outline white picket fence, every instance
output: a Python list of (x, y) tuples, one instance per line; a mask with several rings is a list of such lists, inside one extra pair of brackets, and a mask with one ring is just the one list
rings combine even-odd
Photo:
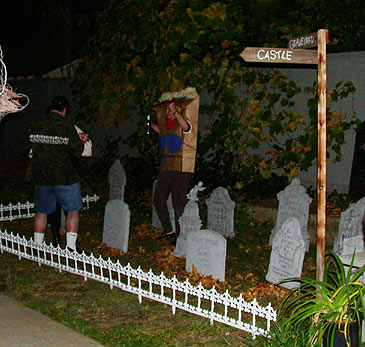
[[(194, 286), (187, 280), (183, 282), (178, 281), (176, 277), (168, 278), (162, 273), (156, 276), (150, 269), (146, 274), (140, 267), (133, 269), (130, 265), (124, 266), (118, 262), (114, 263), (109, 258), (106, 262), (102, 257), (96, 258), (92, 255), (79, 254), (45, 244), (37, 245), (32, 239), (28, 240), (12, 233), (9, 234), (0, 230), (0, 247), (1, 253), (8, 252), (22, 258), (30, 260), (46, 265), (84, 277), (85, 282), (88, 278), (108, 284), (111, 288), (116, 287), (130, 293), (136, 294), (141, 304), (142, 296), (171, 306), (173, 315), (177, 308), (209, 319), (211, 324), (215, 321), (237, 328), (252, 334), (253, 337), (270, 332), (270, 323), (276, 320), (277, 313), (270, 304), (264, 307), (260, 306), (255, 299), (248, 303), (242, 296), (232, 297), (228, 292), (220, 293), (214, 288), (206, 289), (201, 284)], [(261, 328), (256, 325), (259, 319), (266, 328)]]
[[(18, 219), (32, 218), (35, 214), (34, 209), (34, 203), (27, 202), (22, 205), (19, 201), (16, 205), (11, 203), (7, 205), (0, 204), (0, 221), (12, 221)], [(95, 194), (92, 196), (87, 195), (81, 200), (87, 205), (83, 208), (89, 209), (89, 202), (95, 202), (99, 200), (99, 196)]]

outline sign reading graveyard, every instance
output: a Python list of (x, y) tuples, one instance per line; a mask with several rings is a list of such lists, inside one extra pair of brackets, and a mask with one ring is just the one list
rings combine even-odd
[(317, 64), (318, 62), (317, 52), (313, 50), (297, 49), (275, 48), (253, 47), (246, 47), (240, 55), (246, 62), (255, 62), (278, 63), (285, 63), (308, 64)]
[(288, 47), (289, 48), (291, 49), (306, 48), (316, 47), (318, 44), (318, 37), (317, 32), (300, 36), (294, 38), (289, 40)]
[[(317, 143), (318, 151), (317, 189), (318, 193), (317, 212), (317, 259), (316, 280), (323, 280), (324, 269), (325, 265), (325, 246), (326, 224), (326, 200), (327, 180), (326, 176), (327, 170), (327, 90), (327, 67), (326, 44), (329, 42), (328, 29), (319, 29), (316, 34), (317, 42), (317, 50), (296, 49), (250, 47), (246, 47), (240, 55), (246, 62), (271, 63), (287, 63), (310, 64), (317, 64), (318, 68), (318, 134)], [(289, 47), (308, 47), (313, 44), (316, 39), (309, 34), (305, 37), (299, 37), (291, 43)]]

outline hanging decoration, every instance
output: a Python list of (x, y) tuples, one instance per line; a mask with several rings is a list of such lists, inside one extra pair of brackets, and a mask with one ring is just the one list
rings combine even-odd
[[(9, 84), (7, 84), (7, 73), (6, 66), (3, 60), (3, 54), (0, 45), (0, 122), (3, 117), (9, 113), (13, 113), (18, 112), (24, 109), (29, 103), (29, 99), (26, 95), (14, 92)], [(20, 103), (20, 99), (24, 99), (25, 102)]]

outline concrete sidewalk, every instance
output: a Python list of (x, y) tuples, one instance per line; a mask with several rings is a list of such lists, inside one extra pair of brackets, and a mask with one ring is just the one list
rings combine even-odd
[(0, 347), (23, 347), (54, 346), (71, 347), (86, 346), (95, 347), (103, 345), (70, 329), (59, 323), (52, 320), (48, 317), (23, 305), (15, 300), (1, 293), (0, 294)]

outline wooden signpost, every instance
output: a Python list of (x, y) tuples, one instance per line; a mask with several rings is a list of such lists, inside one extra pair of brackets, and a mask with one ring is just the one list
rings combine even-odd
[(308, 64), (317, 64), (317, 52), (312, 50), (299, 49), (297, 50), (282, 48), (270, 48), (250, 47), (246, 47), (240, 55), (246, 62), (255, 62), (278, 63), (285, 63)]
[[(317, 31), (319, 32), (297, 37), (289, 41), (288, 48), (276, 48), (246, 47), (240, 55), (246, 62), (279, 63), (312, 64), (318, 64), (318, 149), (317, 184), (317, 256), (316, 279), (322, 281), (324, 272), (325, 262), (325, 246), (326, 224), (326, 202), (327, 180), (326, 182), (327, 166), (326, 154), (327, 148), (327, 133), (326, 116), (327, 86), (326, 45), (328, 42), (328, 29), (321, 29)], [(318, 47), (317, 51), (313, 50), (299, 49), (300, 48), (305, 48)]]

